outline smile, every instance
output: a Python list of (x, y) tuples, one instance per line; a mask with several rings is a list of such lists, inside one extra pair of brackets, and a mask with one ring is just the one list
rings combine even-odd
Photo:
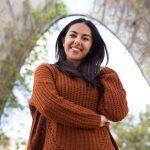
[(82, 51), (80, 50), (82, 49), (73, 47), (70, 49), (76, 52)]

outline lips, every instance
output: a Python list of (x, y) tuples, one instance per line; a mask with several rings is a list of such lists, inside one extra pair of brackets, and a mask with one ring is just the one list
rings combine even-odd
[(71, 47), (71, 50), (75, 51), (73, 52), (77, 52), (81, 51), (81, 48), (73, 47)]

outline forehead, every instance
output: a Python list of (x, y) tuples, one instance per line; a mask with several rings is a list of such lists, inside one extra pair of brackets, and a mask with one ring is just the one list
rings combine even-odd
[(80, 34), (87, 34), (91, 35), (92, 33), (91, 34), (91, 29), (84, 23), (75, 23), (77, 24), (73, 24), (69, 29), (68, 32), (74, 31)]

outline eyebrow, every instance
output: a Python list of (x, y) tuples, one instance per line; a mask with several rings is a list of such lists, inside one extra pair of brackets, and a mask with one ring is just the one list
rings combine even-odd
[[(92, 38), (92, 36), (88, 34), (83, 34), (83, 36), (87, 36), (91, 38)], [(69, 31), (74, 33), (77, 34), (77, 32), (75, 31)]]

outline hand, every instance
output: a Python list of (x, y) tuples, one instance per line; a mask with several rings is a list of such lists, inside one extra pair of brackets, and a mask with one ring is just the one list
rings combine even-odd
[(110, 123), (110, 122), (104, 115), (100, 115), (101, 119), (100, 127), (107, 126), (105, 125)]

